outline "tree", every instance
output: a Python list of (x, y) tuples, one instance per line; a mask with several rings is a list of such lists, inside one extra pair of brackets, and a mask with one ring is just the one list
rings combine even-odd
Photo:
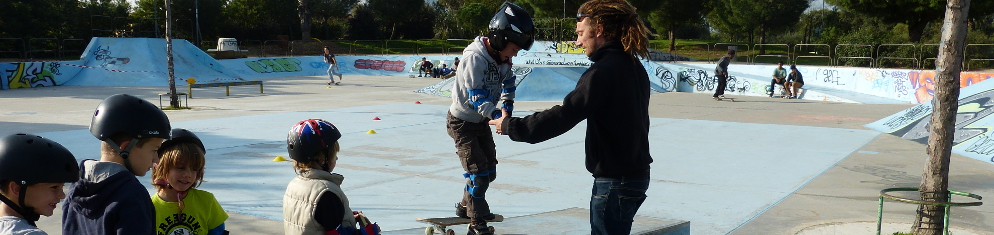
[(659, 32), (667, 32), (670, 41), (669, 48), (670, 53), (675, 51), (675, 41), (674, 32), (681, 27), (697, 24), (703, 22), (703, 14), (706, 14), (705, 7), (705, 2), (701, 0), (672, 0), (659, 2), (648, 0), (631, 0), (632, 4), (636, 7), (640, 15), (647, 19), (648, 23)]
[[(772, 30), (777, 30), (792, 26), (798, 21), (802, 12), (810, 6), (807, 0), (715, 0), (714, 7), (709, 17), (719, 18), (718, 24), (727, 27), (741, 27), (746, 29), (746, 32), (752, 32), (758, 30), (760, 44), (766, 43), (766, 33)], [(760, 54), (765, 54), (765, 49), (760, 46)]]
[(492, 14), (495, 10), (489, 8), (483, 4), (479, 3), (472, 3), (464, 6), (460, 9), (457, 15), (457, 18), (461, 27), (467, 29), (469, 32), (476, 33), (476, 35), (484, 35), (488, 27), (489, 21), (492, 17)]
[[(368, 0), (368, 5), (375, 14), (383, 26), (388, 26), (390, 33), (388, 39), (393, 39), (395, 38), (398, 26), (403, 26), (405, 23), (413, 21), (415, 17), (420, 17), (418, 10), (423, 8), (425, 4), (425, 0)], [(411, 14), (413, 10), (415, 14)]]
[[(936, 80), (937, 90), (934, 100), (933, 116), (930, 122), (930, 133), (927, 150), (929, 158), (924, 171), (921, 185), (919, 190), (922, 202), (949, 202), (948, 181), (950, 158), (955, 129), (956, 116), (958, 109), (960, 73), (963, 59), (967, 29), (967, 14), (970, 8), (970, 0), (949, 0), (946, 6), (945, 17), (938, 57), (936, 63)], [(932, 205), (919, 205), (917, 212), (917, 217), (912, 229), (916, 235), (937, 235), (942, 234), (944, 223), (944, 207)]]
[[(928, 23), (938, 21), (943, 15), (943, 11), (945, 7), (946, 0), (892, 0), (886, 1), (864, 0), (825, 0), (826, 2), (847, 10), (858, 12), (880, 18), (885, 22), (892, 23), (905, 23), (908, 27), (908, 37), (911, 42), (919, 42)], [(994, 4), (989, 1), (980, 1), (969, 10), (969, 15), (983, 16), (994, 12)]]
[(353, 9), (351, 16), (348, 20), (349, 28), (348, 32), (349, 38), (359, 40), (366, 40), (379, 39), (381, 36), (380, 25), (376, 18), (375, 14), (366, 4), (360, 4)]
[[(559, 0), (520, 0), (515, 3), (531, 11), (534, 17), (539, 18), (543, 17), (558, 18), (573, 18), (579, 8), (587, 0), (565, 0), (567, 1)], [(633, 0), (633, 4), (638, 0)]]
[(312, 36), (311, 35), (311, 27), (312, 23), (311, 18), (311, 12), (310, 7), (309, 0), (298, 0), (298, 15), (300, 19), (301, 35), (302, 40), (311, 40)]

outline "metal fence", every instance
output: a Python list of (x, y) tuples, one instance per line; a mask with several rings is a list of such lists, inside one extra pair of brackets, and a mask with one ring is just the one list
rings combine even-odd
[[(730, 43), (691, 43), (676, 43), (672, 51), (673, 56), (663, 56), (656, 59), (667, 60), (679, 60), (683, 57), (693, 58), (699, 61), (715, 62), (730, 49), (737, 50), (736, 61), (742, 63), (775, 63), (781, 61), (793, 64), (887, 68), (933, 69), (938, 55), (938, 44), (839, 44), (834, 46), (827, 44), (752, 44)], [(240, 51), (234, 52), (241, 57), (314, 56), (323, 54), (323, 48), (328, 47), (332, 53), (340, 55), (383, 55), (402, 54), (425, 55), (458, 55), (473, 40), (469, 39), (450, 39), (444, 40), (430, 39), (428, 40), (290, 40), (242, 40), (238, 42)], [(85, 48), (88, 40), (80, 39), (33, 38), (0, 38), (0, 61), (7, 62), (51, 60), (76, 60)], [(965, 49), (963, 65), (964, 70), (994, 69), (994, 44), (968, 44)], [(666, 43), (651, 43), (650, 49), (666, 52), (670, 49)], [(216, 48), (216, 41), (202, 41), (201, 48)]]

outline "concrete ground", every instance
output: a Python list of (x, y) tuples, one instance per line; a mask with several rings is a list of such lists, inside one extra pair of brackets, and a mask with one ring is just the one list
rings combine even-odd
[[(918, 187), (926, 158), (923, 145), (886, 134), (873, 135), (866, 141), (852, 140), (865, 137), (873, 130), (861, 126), (912, 106), (908, 105), (877, 105), (830, 103), (815, 101), (741, 97), (735, 102), (715, 102), (706, 94), (664, 93), (651, 96), (650, 115), (665, 131), (651, 131), (652, 135), (670, 141), (683, 136), (694, 136), (700, 143), (681, 142), (667, 152), (653, 147), (654, 167), (650, 198), (658, 203), (642, 208), (638, 214), (690, 221), (693, 234), (808, 234), (812, 231), (831, 231), (823, 234), (861, 234), (838, 225), (876, 223), (878, 192), (887, 187)], [(408, 110), (409, 106), (390, 106), (420, 101), (434, 112), (450, 103), (451, 99), (410, 92), (439, 81), (434, 79), (388, 77), (348, 76), (341, 87), (325, 88), (323, 77), (296, 77), (266, 80), (266, 94), (260, 94), (255, 86), (232, 87), (232, 96), (226, 97), (222, 88), (196, 89), (196, 99), (189, 100), (193, 110), (166, 111), (172, 122), (188, 125), (207, 124), (213, 120), (248, 119), (292, 112), (339, 113), (356, 113), (367, 107), (387, 107)], [(21, 132), (36, 133), (69, 133), (87, 128), (93, 108), (104, 98), (114, 93), (130, 93), (156, 103), (163, 87), (52, 87), (0, 91), (0, 136)], [(987, 196), (994, 195), (994, 165), (954, 154), (951, 162), (950, 189)], [(988, 205), (952, 209), (951, 227), (975, 234), (994, 234), (994, 206)], [(228, 229), (234, 234), (282, 234), (282, 224), (270, 216), (229, 211)], [(885, 204), (884, 219), (888, 224), (913, 222), (915, 206), (889, 201)], [(38, 226), (51, 234), (60, 234), (59, 213), (50, 218), (42, 218)], [(542, 110), (559, 102), (517, 102), (516, 110)], [(808, 161), (826, 164), (823, 170), (801, 172), (802, 178), (788, 167), (805, 168)], [(837, 158), (813, 158), (829, 151), (836, 146), (847, 155)], [(583, 169), (570, 169), (579, 181), (589, 184), (589, 174), (583, 175)], [(563, 203), (586, 208), (583, 194)], [(563, 208), (520, 208), (512, 212), (553, 211)], [(525, 159), (510, 158), (508, 167), (529, 164)], [(739, 174), (754, 172), (767, 177), (742, 179)], [(681, 149), (681, 145), (714, 146), (714, 149)], [(542, 152), (531, 145), (517, 144), (532, 153)], [(449, 207), (436, 209), (439, 216), (448, 216)], [(782, 185), (778, 175), (797, 180)], [(715, 160), (695, 166), (694, 158)], [(705, 136), (689, 127), (709, 128)], [(417, 226), (398, 222), (404, 225), (393, 229), (409, 229)], [(499, 146), (511, 143), (496, 136)], [(737, 210), (739, 205), (756, 205), (743, 210)], [(735, 165), (719, 165), (720, 161), (735, 162)], [(914, 194), (894, 194), (914, 199)], [(722, 146), (746, 146), (723, 150)], [(225, 183), (225, 179), (216, 179), (213, 184)], [(964, 198), (956, 197), (954, 201), (971, 201)], [(687, 189), (709, 189), (714, 191), (682, 190)], [(758, 197), (767, 190), (774, 193)], [(723, 195), (709, 195), (718, 190)], [(834, 136), (817, 136), (831, 132)], [(765, 165), (782, 166), (768, 169)], [(577, 138), (582, 141), (582, 129)], [(758, 144), (760, 148), (745, 148)], [(439, 152), (453, 152), (447, 148)], [(695, 181), (704, 178), (706, 183)]]

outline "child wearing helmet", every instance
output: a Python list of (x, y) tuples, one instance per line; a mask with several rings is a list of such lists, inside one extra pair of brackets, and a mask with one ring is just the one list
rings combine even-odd
[(206, 150), (202, 142), (194, 133), (187, 130), (178, 128), (170, 130), (171, 139), (164, 142), (158, 151), (160, 160), (153, 171), (152, 176), (153, 185), (158, 189), (157, 193), (150, 197), (155, 208), (156, 218), (155, 227), (158, 234), (193, 234), (216, 235), (224, 234), (225, 230), (224, 223), (228, 216), (216, 199), (213, 194), (196, 188), (203, 180)]
[(308, 119), (297, 123), (288, 133), (287, 144), (289, 155), (294, 161), (294, 168), (298, 175), (290, 182), (284, 195), (283, 204), (284, 230), (286, 235), (306, 234), (311, 235), (351, 235), (355, 234), (370, 235), (378, 235), (380, 231), (379, 226), (374, 223), (369, 223), (368, 219), (360, 212), (353, 211), (349, 206), (349, 201), (340, 186), (345, 176), (332, 172), (337, 164), (340, 147), (338, 141), (342, 135), (334, 125), (324, 120), (318, 119)]
[(63, 234), (85, 235), (90, 234), (154, 234), (155, 211), (147, 190), (136, 178), (146, 174), (158, 158), (157, 150), (165, 139), (169, 139), (170, 124), (168, 118), (162, 110), (148, 101), (127, 94), (117, 94), (104, 99), (95, 110), (89, 129), (96, 138), (102, 141), (100, 160), (85, 160), (80, 163), (80, 179), (72, 184), (67, 195), (66, 203), (63, 209)]
[[(461, 201), (455, 205), (457, 216), (471, 219), (470, 234), (491, 234), (485, 220), (494, 218), (485, 197), (489, 185), (496, 177), (496, 148), (488, 121), (502, 117), (502, 110), (512, 111), (516, 85), (516, 77), (511, 70), (511, 58), (517, 55), (520, 50), (529, 50), (534, 41), (534, 24), (528, 12), (514, 4), (505, 2), (489, 23), (489, 33), (485, 36), (479, 36), (464, 50), (451, 92), (452, 101), (447, 116), (447, 132), (454, 140), (457, 153), (464, 169), (467, 181)], [(496, 106), (501, 102), (501, 107)]]
[(66, 196), (62, 190), (64, 182), (75, 182), (79, 177), (79, 170), (73, 154), (57, 142), (34, 135), (28, 134), (15, 134), (0, 138), (0, 202), (0, 234), (12, 234), (43, 235), (48, 234), (36, 227), (35, 222), (43, 215), (47, 217), (52, 216), (57, 204)]

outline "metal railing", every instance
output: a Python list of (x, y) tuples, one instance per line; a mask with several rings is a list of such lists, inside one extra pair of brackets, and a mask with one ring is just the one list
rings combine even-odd
[[(794, 60), (794, 64), (799, 64), (798, 62), (800, 58), (822, 58), (827, 59), (828, 63), (828, 67), (833, 65), (832, 53), (832, 47), (827, 44), (795, 44), (793, 48)], [(824, 48), (825, 55), (820, 55), (822, 51), (818, 50)], [(807, 55), (813, 52), (818, 52), (814, 55)], [(802, 49), (806, 55), (801, 55)], [(816, 48), (813, 50), (809, 48)]]
[[(905, 61), (912, 61), (913, 63), (912, 68), (919, 68), (919, 62), (917, 54), (916, 56), (917, 51), (918, 53), (916, 45), (912, 44), (881, 44), (877, 46), (876, 55), (876, 62), (875, 67), (883, 67), (886, 65), (880, 62), (888, 60)], [(901, 54), (899, 49), (902, 47), (910, 47), (911, 56)], [(892, 50), (883, 50), (885, 49), (889, 49), (896, 48)]]
[[(736, 51), (736, 60), (739, 58), (745, 58), (745, 62), (749, 63), (749, 56), (743, 52), (748, 52), (749, 48), (749, 44), (725, 43), (715, 43), (712, 49), (712, 55), (714, 55), (714, 58), (720, 58), (727, 54), (727, 50), (734, 48)], [(724, 49), (718, 49), (722, 47)]]
[(80, 58), (83, 58), (82, 52), (84, 51), (87, 45), (87, 41), (80, 39), (63, 39), (60, 46), (59, 54), (60, 58), (65, 58), (72, 55), (80, 55)]
[[(0, 38), (0, 58), (8, 58), (25, 59), (25, 49), (26, 47), (23, 38)], [(12, 54), (14, 56), (8, 56)]]
[[(920, 68), (925, 69), (927, 65), (935, 66), (935, 60), (937, 60), (938, 50), (939, 44), (922, 44), (918, 46), (919, 50), (919, 58), (921, 59)], [(930, 59), (933, 63), (927, 63)]]
[[(994, 65), (994, 44), (969, 44), (965, 46), (964, 61), (966, 70), (970, 70), (973, 63), (971, 62), (980, 61), (988, 61)], [(974, 55), (979, 57), (972, 57), (969, 55)], [(994, 67), (988, 66), (988, 68), (994, 68)]]
[[(835, 47), (836, 63), (837, 66), (845, 65), (841, 61), (845, 59), (868, 60), (869, 62), (868, 67), (874, 67), (873, 51), (874, 52), (872, 45), (862, 44), (840, 44)], [(850, 47), (858, 49), (862, 48), (866, 48), (869, 50), (865, 56), (855, 55), (850, 56), (849, 53), (844, 53), (847, 55), (842, 57), (843, 53), (838, 52), (840, 47), (846, 48)], [(857, 54), (862, 54), (861, 52)]]
[[(787, 44), (754, 44), (751, 50), (753, 54), (751, 63), (755, 64), (757, 59), (761, 57), (767, 57), (778, 58), (782, 61), (785, 56), (789, 63), (793, 56), (792, 55), (790, 46)], [(775, 53), (771, 54), (767, 52), (768, 47), (783, 47), (787, 54)]]
[(983, 200), (980, 195), (964, 192), (949, 190), (947, 198), (948, 202), (929, 202), (909, 199), (888, 195), (887, 192), (904, 191), (919, 191), (919, 188), (912, 188), (909, 187), (905, 188), (890, 188), (882, 190), (879, 195), (878, 206), (877, 235), (881, 235), (882, 225), (884, 198), (900, 202), (920, 205), (943, 206), (945, 211), (943, 221), (944, 226), (943, 235), (948, 235), (950, 207), (980, 206), (984, 203), (981, 202), (960, 203), (952, 202), (951, 203), (953, 195), (965, 196), (979, 200)]
[(59, 40), (55, 38), (32, 38), (28, 40), (28, 49), (26, 58), (30, 60), (49, 59), (58, 59), (60, 46), (59, 45)]

